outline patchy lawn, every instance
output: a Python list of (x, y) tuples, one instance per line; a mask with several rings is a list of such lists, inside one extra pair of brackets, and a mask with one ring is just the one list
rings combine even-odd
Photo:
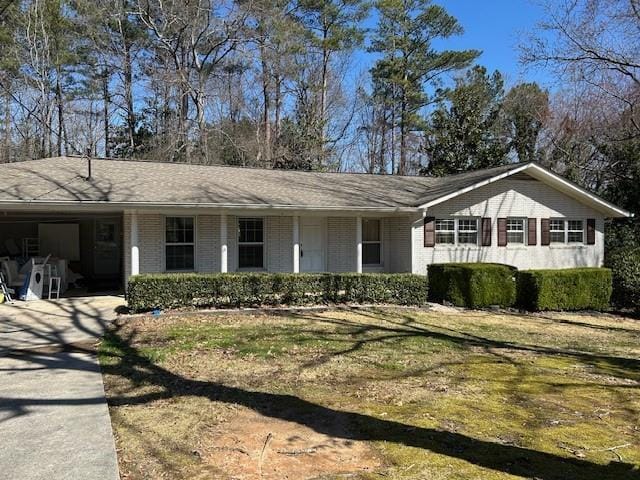
[(500, 479), (515, 478), (604, 480), (640, 478), (640, 321), (616, 317), (558, 314), (529, 316), (478, 312), (403, 310), (342, 310), (281, 315), (227, 314), (195, 314), (121, 319), (118, 328), (101, 344), (100, 353), (123, 479), (189, 478), (198, 479), (454, 479)]

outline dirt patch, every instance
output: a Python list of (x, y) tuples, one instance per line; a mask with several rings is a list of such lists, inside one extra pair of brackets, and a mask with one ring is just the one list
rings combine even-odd
[(203, 461), (213, 465), (233, 479), (248, 480), (310, 479), (330, 475), (372, 472), (382, 465), (370, 447), (364, 442), (341, 438), (326, 435), (296, 423), (270, 418), (247, 410), (241, 412), (227, 423), (223, 424), (217, 433), (210, 449), (203, 453)]

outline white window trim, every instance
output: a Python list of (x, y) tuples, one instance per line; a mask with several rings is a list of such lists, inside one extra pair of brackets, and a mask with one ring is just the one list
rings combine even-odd
[[(549, 245), (565, 245), (568, 239), (567, 234), (567, 227), (568, 223), (566, 218), (559, 218), (555, 217), (549, 219)], [(552, 232), (563, 232), (563, 242), (553, 241), (552, 238)], [(563, 230), (555, 230), (551, 228), (552, 221), (563, 221)]]
[[(550, 218), (550, 226), (549, 230), (550, 240), (550, 245), (561, 246), (563, 245), (568, 246), (577, 246), (585, 244), (586, 236), (586, 220), (578, 218), (559, 218)], [(551, 221), (563, 221), (563, 230), (564, 240), (563, 242), (551, 241), (551, 232), (560, 232), (560, 230), (551, 230)], [(569, 232), (582, 232), (582, 241), (569, 241)], [(582, 230), (569, 230), (569, 221), (580, 221), (582, 226)]]
[[(240, 217), (236, 217), (237, 245), (237, 251), (236, 253), (237, 257), (236, 262), (237, 260), (238, 271), (243, 272), (258, 272), (267, 271), (267, 244), (266, 240), (267, 236), (267, 221), (266, 217), (260, 216), (244, 216)], [(240, 242), (240, 221), (243, 220), (259, 220), (258, 219), (263, 221), (263, 242)], [(240, 247), (244, 245), (250, 246), (255, 245), (262, 245), (263, 249), (263, 267), (240, 267), (239, 263), (240, 251)]]
[[(197, 216), (183, 215), (163, 215), (163, 255), (162, 259), (163, 265), (163, 271), (168, 272), (197, 272), (198, 259), (197, 256)], [(173, 243), (167, 242), (167, 218), (191, 218), (193, 221), (193, 242), (185, 242)], [(166, 264), (167, 245), (172, 246), (193, 246), (193, 269), (174, 269), (168, 270)]]
[(362, 218), (363, 224), (365, 220), (377, 220), (379, 223), (379, 241), (368, 241), (362, 240), (363, 250), (364, 253), (364, 244), (380, 244), (380, 262), (368, 264), (363, 262), (363, 267), (368, 267), (372, 268), (384, 266), (384, 227), (384, 223), (382, 218), (366, 218)]
[[(455, 245), (462, 247), (475, 247), (479, 246), (480, 240), (480, 223), (479, 218), (475, 217), (461, 217), (455, 219)], [(459, 240), (459, 234), (460, 232), (459, 227), (459, 223), (461, 220), (464, 221), (471, 220), (475, 221), (476, 227), (475, 231), (476, 237), (476, 243), (461, 243)], [(466, 230), (462, 233), (475, 233), (472, 231)]]
[[(512, 246), (528, 246), (528, 226), (527, 219), (523, 217), (507, 217), (506, 222), (507, 246), (511, 245)], [(509, 241), (509, 233), (522, 233), (522, 242), (513, 242)], [(509, 221), (515, 221), (513, 220), (519, 221), (522, 226), (522, 230), (509, 230)]]
[[(434, 245), (442, 247), (455, 247), (457, 244), (457, 222), (455, 218), (447, 217), (436, 217), (434, 221)], [(453, 221), (454, 226), (454, 230), (437, 230), (437, 221)], [(439, 232), (449, 234), (453, 233), (453, 243), (443, 243), (437, 241), (437, 236)]]
[[(581, 245), (585, 244), (585, 239), (586, 235), (585, 228), (585, 223), (586, 223), (584, 219), (577, 219), (573, 218), (571, 219), (566, 219), (565, 224), (565, 228), (566, 232), (565, 236), (567, 244), (574, 245)], [(576, 232), (581, 232), (582, 236), (582, 241), (569, 241), (569, 233), (574, 233)], [(582, 226), (581, 230), (569, 230), (569, 223), (572, 221), (580, 221)]]

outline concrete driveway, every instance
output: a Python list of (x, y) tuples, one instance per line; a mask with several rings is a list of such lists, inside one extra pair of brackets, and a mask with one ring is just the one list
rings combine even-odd
[(47, 480), (71, 479), (96, 480), (115, 480), (119, 478), (114, 442), (101, 374), (94, 347), (108, 325), (116, 316), (116, 308), (125, 303), (121, 297), (70, 297), (56, 301), (17, 302), (13, 305), (0, 304), (0, 458), (0, 479)]

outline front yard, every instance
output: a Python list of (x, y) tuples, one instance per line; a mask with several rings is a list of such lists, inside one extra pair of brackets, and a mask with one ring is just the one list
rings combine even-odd
[(197, 314), (123, 318), (99, 349), (123, 479), (183, 478), (188, 479), (498, 479), (517, 478), (602, 480), (640, 478), (640, 321), (616, 317), (561, 314), (528, 316), (485, 312), (461, 312), (442, 308), (437, 311), (398, 309), (307, 311), (282, 315), (226, 314)]

